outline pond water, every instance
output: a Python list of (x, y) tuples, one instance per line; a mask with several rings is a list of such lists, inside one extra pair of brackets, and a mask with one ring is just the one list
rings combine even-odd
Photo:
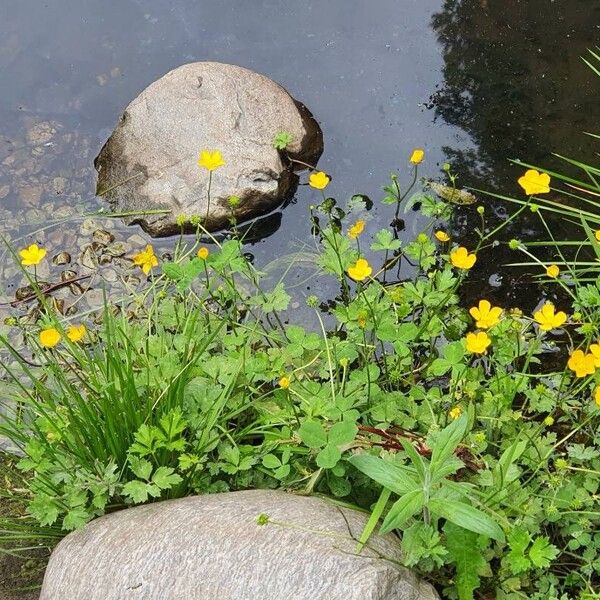
[[(507, 162), (511, 157), (546, 166), (552, 165), (551, 151), (591, 160), (598, 146), (581, 132), (598, 130), (600, 111), (598, 80), (579, 58), (600, 41), (600, 0), (410, 0), (246, 1), (69, 0), (0, 0), (0, 231), (18, 244), (38, 242), (60, 251), (80, 244), (82, 213), (101, 209), (103, 202), (94, 198), (95, 176), (92, 163), (126, 105), (150, 83), (178, 65), (205, 59), (238, 64), (270, 76), (308, 106), (323, 129), (326, 149), (318, 166), (332, 174), (331, 194), (343, 200), (359, 192), (374, 200), (367, 227), (371, 233), (390, 223), (392, 208), (381, 204), (381, 187), (396, 168), (406, 182), (409, 178), (408, 157), (413, 147), (425, 147), (427, 154), (421, 173), (442, 180), (441, 164), (449, 160), (461, 177), (460, 184), (506, 193), (518, 193), (515, 182), (521, 170)], [(294, 202), (268, 220), (255, 242), (247, 248), (261, 265), (302, 248), (309, 236), (308, 205), (319, 199), (314, 190), (300, 185)], [(498, 265), (515, 257), (499, 253), (492, 261), (480, 260), (470, 280), (473, 293), (502, 297), (531, 304), (538, 300), (530, 293), (531, 277), (507, 271), (497, 277)], [(323, 289), (324, 283), (299, 272), (291, 278), (300, 291)], [(124, 229), (114, 222), (118, 236), (140, 246), (147, 239), (139, 228)], [(466, 211), (455, 220), (455, 233), (469, 238), (474, 211)], [(533, 217), (506, 235), (524, 238), (540, 233)], [(501, 220), (508, 208), (484, 198), (490, 216)], [(412, 237), (419, 229), (419, 220), (408, 213), (403, 236)], [(167, 249), (173, 242), (164, 239), (158, 245)]]

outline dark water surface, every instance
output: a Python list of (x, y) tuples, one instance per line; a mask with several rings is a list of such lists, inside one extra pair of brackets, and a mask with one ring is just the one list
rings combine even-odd
[[(95, 178), (92, 162), (126, 105), (149, 84), (177, 65), (205, 59), (239, 64), (270, 76), (308, 106), (323, 128), (326, 149), (319, 166), (333, 175), (330, 193), (341, 200), (362, 192), (375, 201), (367, 227), (371, 233), (389, 224), (392, 208), (380, 205), (381, 188), (393, 170), (400, 168), (402, 179), (409, 180), (408, 157), (413, 147), (426, 148), (422, 174), (441, 179), (440, 164), (449, 160), (461, 176), (461, 184), (506, 193), (518, 193), (514, 182), (521, 172), (506, 160), (515, 157), (537, 164), (552, 165), (551, 152), (592, 160), (598, 144), (581, 132), (600, 130), (599, 82), (579, 57), (600, 43), (600, 0), (336, 0), (283, 2), (273, 0), (237, 1), (81, 0), (0, 0), (0, 229), (18, 244), (36, 242), (60, 249), (76, 243), (82, 212), (103, 206), (93, 197)], [(299, 249), (309, 238), (308, 205), (318, 199), (314, 190), (300, 185), (296, 200), (267, 223), (270, 234), (249, 247), (259, 265)], [(513, 297), (518, 277), (495, 278), (498, 263), (515, 257), (500, 255), (493, 261), (480, 260), (471, 280), (476, 292)], [(537, 222), (532, 219), (506, 235), (527, 238), (538, 234)], [(467, 211), (456, 223), (457, 231), (468, 237), (474, 211)], [(485, 200), (489, 214), (502, 219), (507, 208)], [(404, 237), (413, 237), (420, 225), (409, 213)], [(144, 235), (138, 228), (128, 230), (121, 236)], [(323, 284), (313, 281), (313, 291)], [(295, 275), (299, 287), (303, 275)]]

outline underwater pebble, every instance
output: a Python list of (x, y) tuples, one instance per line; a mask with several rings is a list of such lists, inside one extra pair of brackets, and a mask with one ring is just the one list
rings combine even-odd
[(113, 242), (115, 238), (113, 234), (105, 230), (101, 229), (98, 229), (93, 232), (92, 236), (94, 241), (104, 245), (107, 245)]
[(92, 234), (95, 230), (99, 229), (100, 225), (94, 220), (89, 218), (83, 221), (80, 227), (80, 233), (88, 236)]
[(114, 257), (118, 257), (122, 256), (131, 251), (131, 245), (125, 242), (121, 242), (117, 241), (110, 244), (105, 248), (104, 252)]
[(60, 265), (69, 264), (71, 261), (71, 255), (67, 252), (63, 251), (55, 255), (52, 259), (52, 263), (55, 265)]
[(91, 244), (84, 248), (83, 252), (80, 257), (80, 264), (84, 267), (91, 270), (95, 270), (98, 266), (98, 262), (96, 254)]
[(67, 178), (62, 177), (55, 177), (52, 181), (52, 187), (55, 194), (60, 195), (66, 192), (68, 182)]

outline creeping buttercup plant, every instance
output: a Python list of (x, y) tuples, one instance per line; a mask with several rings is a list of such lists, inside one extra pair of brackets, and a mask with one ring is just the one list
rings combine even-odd
[[(600, 281), (571, 284), (572, 304), (543, 305), (533, 315), (479, 297), (472, 307), (461, 307), (459, 293), (482, 251), (502, 239), (502, 227), (488, 228), (482, 209), (478, 244), (468, 247), (453, 241), (450, 223), (452, 204), (418, 189), (416, 171), (425, 154), (419, 150), (411, 154), (413, 177), (404, 189), (397, 173), (385, 189), (385, 204), (391, 204), (392, 228), (369, 233), (363, 198), (356, 195), (345, 209), (328, 195), (332, 178), (322, 171), (310, 175), (315, 201), (311, 211), (317, 268), (338, 282), (336, 298), (307, 297), (305, 310), (314, 315), (315, 329), (289, 322), (291, 296), (283, 279), (270, 286), (243, 253), (243, 244), (235, 236), (218, 242), (197, 222), (198, 235), (194, 246), (180, 240), (170, 261), (159, 259), (149, 245), (132, 258), (147, 282), (84, 326), (81, 317), (71, 324), (62, 320), (40, 292), (41, 323), (20, 326), (29, 345), (18, 349), (3, 335), (5, 394), (12, 401), (0, 428), (25, 454), (19, 465), (28, 478), (20, 494), (42, 531), (74, 530), (98, 515), (132, 505), (192, 494), (265, 487), (324, 494), (372, 512), (356, 548), (361, 551), (375, 531), (399, 533), (406, 563), (434, 582), (446, 598), (557, 599), (594, 597), (600, 566), (598, 487), (600, 468)], [(428, 222), (414, 240), (400, 239), (397, 225), (402, 204), (420, 207)], [(525, 174), (525, 192), (545, 193), (550, 181), (539, 175)], [(210, 175), (224, 162), (215, 150), (200, 159)], [(23, 255), (25, 267), (44, 260), (43, 249)], [(507, 222), (513, 222), (534, 200), (529, 196)], [(564, 357), (549, 364), (547, 356), (561, 350)], [(413, 276), (398, 280), (399, 268)], [(84, 333), (73, 338), (70, 326)]]

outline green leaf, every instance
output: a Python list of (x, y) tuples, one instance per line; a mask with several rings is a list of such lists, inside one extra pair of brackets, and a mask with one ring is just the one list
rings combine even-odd
[(147, 501), (149, 496), (149, 488), (148, 484), (142, 481), (137, 480), (133, 480), (126, 483), (123, 487), (123, 495), (132, 500), (135, 504), (143, 503)]
[(394, 529), (399, 528), (411, 517), (421, 510), (424, 504), (424, 495), (423, 490), (419, 489), (407, 493), (394, 503), (387, 514), (379, 531), (384, 534)]
[(468, 424), (468, 419), (466, 415), (462, 415), (439, 433), (433, 445), (431, 460), (431, 471), (434, 476), (436, 469), (444, 463), (447, 459), (451, 457), (464, 435)]
[(278, 457), (273, 454), (268, 454), (263, 457), (262, 462), (263, 466), (270, 469), (274, 469), (279, 468), (282, 464)]
[(312, 420), (306, 420), (301, 425), (298, 431), (300, 437), (304, 444), (310, 448), (321, 448), (327, 444), (327, 433), (323, 427), (319, 422)]
[(364, 528), (359, 539), (355, 552), (360, 553), (370, 537), (376, 526), (387, 505), (391, 492), (388, 488), (383, 488), (378, 499)]
[(421, 456), (417, 452), (411, 442), (401, 438), (400, 441), (403, 447), (411, 462), (416, 470), (420, 480), (424, 482), (425, 478), (425, 474), (427, 469), (425, 462)]
[(129, 447), (129, 452), (137, 454), (142, 457), (147, 455), (154, 454), (157, 450), (163, 446), (166, 440), (164, 435), (156, 426), (149, 426), (146, 424), (142, 424), (134, 435), (135, 442)]
[(371, 250), (378, 251), (391, 251), (399, 249), (401, 246), (401, 240), (395, 239), (392, 233), (389, 229), (383, 229), (375, 234), (374, 239), (375, 241), (370, 245)]
[(504, 541), (504, 535), (501, 529), (494, 520), (481, 511), (467, 504), (445, 498), (434, 498), (430, 499), (428, 506), (432, 513), (468, 530), (491, 538), (498, 541)]
[(272, 144), (275, 149), (281, 150), (285, 150), (289, 144), (293, 141), (293, 137), (289, 132), (281, 131), (276, 134), (273, 140)]
[(334, 424), (329, 431), (328, 436), (329, 443), (337, 446), (349, 444), (353, 441), (358, 431), (358, 429), (354, 421), (344, 420)]
[(341, 453), (339, 449), (333, 444), (330, 443), (325, 446), (325, 448), (319, 452), (316, 458), (316, 462), (319, 467), (327, 469), (331, 469), (334, 468), (341, 458)]
[(51, 497), (42, 493), (37, 493), (32, 501), (28, 505), (28, 512), (43, 526), (49, 526), (56, 522), (59, 514), (58, 506), (55, 500)]
[(544, 536), (545, 537), (539, 537), (535, 539), (529, 551), (529, 557), (533, 565), (538, 568), (548, 568), (553, 560), (554, 560), (559, 553), (558, 548), (549, 542), (549, 538)]
[(384, 487), (400, 495), (405, 494), (419, 488), (419, 484), (408, 474), (406, 470), (383, 459), (367, 454), (355, 454), (347, 459), (357, 469)]
[(164, 466), (160, 466), (154, 473), (152, 477), (152, 482), (161, 490), (167, 490), (181, 482), (182, 480), (181, 476), (174, 472), (173, 468)]
[(446, 522), (444, 529), (446, 536), (446, 547), (449, 553), (449, 559), (456, 565), (456, 575), (454, 579), (459, 600), (474, 600), (473, 592), (480, 586), (480, 575), (488, 564), (478, 544), (478, 535), (450, 522)]
[(159, 421), (161, 427), (166, 436), (169, 441), (176, 440), (185, 429), (187, 425), (182, 414), (181, 409), (177, 408), (168, 412), (167, 414), (162, 416)]
[(66, 515), (63, 520), (62, 529), (68, 530), (70, 531), (81, 527), (90, 520), (91, 516), (86, 510), (81, 507), (77, 507), (68, 511)]
[(129, 456), (128, 460), (132, 471), (138, 479), (149, 480), (152, 470), (152, 464), (148, 460), (136, 457), (137, 456)]
[(199, 456), (186, 453), (187, 454), (182, 454), (178, 457), (179, 469), (183, 471), (187, 470), (196, 465), (200, 462)]
[(508, 542), (510, 549), (502, 561), (510, 568), (512, 574), (517, 575), (530, 569), (531, 564), (529, 559), (525, 555), (526, 550), (530, 542), (530, 537), (528, 531), (520, 527), (515, 527), (510, 533), (508, 537)]

